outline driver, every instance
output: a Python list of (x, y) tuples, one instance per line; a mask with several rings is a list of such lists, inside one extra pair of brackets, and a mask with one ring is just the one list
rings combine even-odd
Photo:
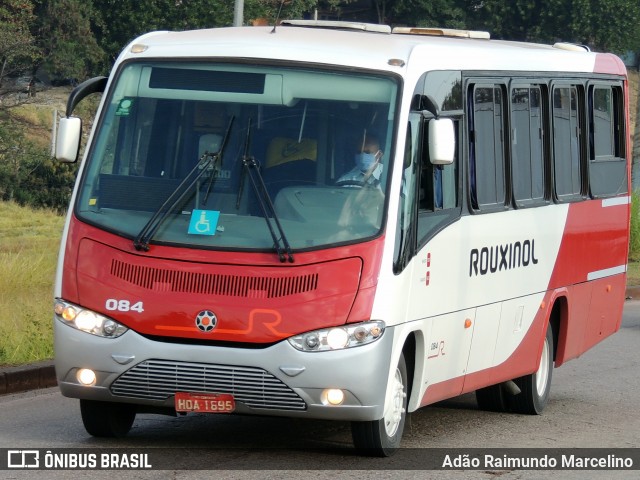
[(363, 188), (350, 193), (347, 197), (338, 220), (338, 226), (343, 227), (346, 238), (352, 238), (358, 231), (357, 235), (371, 234), (379, 229), (381, 220), (381, 207), (384, 202), (384, 196), (380, 187), (380, 177), (384, 168), (380, 161), (383, 155), (378, 138), (375, 134), (369, 133), (365, 130), (362, 137), (358, 142), (354, 159), (356, 166), (339, 178), (335, 185), (349, 187), (374, 187), (372, 188)]
[(369, 185), (379, 187), (379, 180), (383, 170), (383, 166), (380, 162), (383, 155), (378, 137), (365, 129), (361, 141), (358, 142), (354, 159), (356, 164), (352, 169), (341, 176), (336, 183), (338, 185), (342, 184), (348, 186)]

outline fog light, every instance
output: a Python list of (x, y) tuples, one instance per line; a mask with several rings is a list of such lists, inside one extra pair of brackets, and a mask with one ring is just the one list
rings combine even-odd
[(322, 392), (321, 400), (324, 405), (339, 405), (343, 403), (345, 395), (343, 391), (339, 389), (327, 389)]
[(94, 385), (96, 381), (96, 376), (93, 370), (87, 369), (80, 369), (77, 373), (77, 378), (79, 382), (83, 385), (88, 386)]

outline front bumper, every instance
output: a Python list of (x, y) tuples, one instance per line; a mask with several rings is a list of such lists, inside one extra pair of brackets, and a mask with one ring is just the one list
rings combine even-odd
[[(370, 344), (336, 351), (318, 352), (300, 352), (284, 341), (263, 349), (239, 348), (185, 344), (151, 340), (131, 330), (116, 339), (98, 337), (72, 328), (54, 318), (56, 376), (62, 394), (67, 397), (173, 408), (175, 391), (219, 393), (232, 393), (236, 399), (236, 413), (310, 418), (364, 421), (382, 419), (385, 393), (389, 370), (394, 329), (387, 327), (381, 338)], [(328, 388), (341, 388), (346, 394), (344, 402), (339, 407), (322, 404), (322, 391)], [(93, 386), (83, 386), (76, 378), (80, 368), (94, 369), (97, 379)]]

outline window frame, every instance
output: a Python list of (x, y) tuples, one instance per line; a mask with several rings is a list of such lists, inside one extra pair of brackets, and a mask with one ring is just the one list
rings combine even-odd
[[(490, 76), (470, 76), (465, 78), (465, 94), (467, 95), (465, 103), (467, 116), (466, 121), (467, 135), (466, 140), (467, 154), (466, 158), (467, 178), (467, 189), (469, 209), (472, 213), (487, 213), (506, 210), (510, 209), (512, 196), (511, 187), (511, 177), (508, 147), (505, 136), (509, 122), (507, 107), (508, 97), (507, 98), (508, 84), (512, 76), (495, 77), (495, 73)], [(502, 202), (479, 204), (477, 184), (474, 191), (472, 183), (474, 175), (472, 171), (472, 163), (477, 176), (476, 142), (475, 113), (475, 92), (478, 87), (484, 88), (491, 87), (495, 90), (499, 89), (502, 97), (501, 108), (501, 131), (502, 157), (502, 178), (504, 186), (504, 196)]]
[[(509, 117), (508, 121), (509, 133), (509, 151), (508, 155), (510, 166), (510, 178), (511, 200), (514, 208), (519, 209), (547, 205), (551, 202), (551, 187), (550, 142), (550, 128), (551, 124), (549, 114), (549, 89), (547, 80), (513, 76), (509, 84)], [(539, 93), (540, 126), (539, 130), (541, 138), (540, 147), (542, 175), (542, 197), (517, 199), (516, 194), (515, 171), (514, 127), (513, 90), (527, 87), (530, 97), (532, 89), (537, 89)], [(530, 151), (531, 153), (531, 145), (532, 131), (529, 127)], [(531, 155), (529, 160), (530, 172), (533, 164)], [(531, 117), (531, 109), (529, 108), (529, 120)]]
[[(552, 78), (549, 84), (550, 126), (551, 126), (550, 135), (551, 152), (552, 184), (553, 201), (556, 203), (566, 203), (586, 199), (588, 190), (588, 175), (586, 161), (587, 154), (586, 137), (586, 121), (585, 88), (584, 82), (576, 78)], [(557, 154), (556, 117), (555, 113), (556, 109), (554, 105), (555, 93), (556, 89), (568, 89), (575, 89), (576, 95), (576, 123), (577, 133), (576, 137), (577, 141), (576, 149), (578, 157), (578, 167), (577, 171), (580, 176), (578, 181), (579, 187), (579, 192), (558, 193), (558, 169)]]
[[(598, 80), (587, 81), (586, 90), (587, 99), (588, 151), (587, 160), (588, 170), (589, 194), (590, 198), (607, 198), (630, 192), (626, 173), (627, 161), (626, 154), (627, 148), (624, 110), (624, 87), (622, 81), (604, 80)], [(595, 111), (595, 100), (594, 95), (596, 89), (608, 89), (611, 93), (611, 105), (612, 109), (611, 122), (611, 139), (614, 152), (610, 155), (599, 157), (595, 155), (596, 148), (595, 123), (594, 115)], [(622, 167), (621, 183), (617, 184), (624, 188), (611, 191), (599, 192), (595, 185), (597, 179), (595, 170), (605, 165)]]

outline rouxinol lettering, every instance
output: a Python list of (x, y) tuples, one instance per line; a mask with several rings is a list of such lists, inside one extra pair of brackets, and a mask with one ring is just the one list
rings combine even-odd
[(510, 270), (516, 268), (527, 267), (538, 263), (535, 252), (535, 240), (518, 241), (513, 243), (475, 249), (470, 250), (470, 260), (469, 277), (489, 274), (505, 270)]

